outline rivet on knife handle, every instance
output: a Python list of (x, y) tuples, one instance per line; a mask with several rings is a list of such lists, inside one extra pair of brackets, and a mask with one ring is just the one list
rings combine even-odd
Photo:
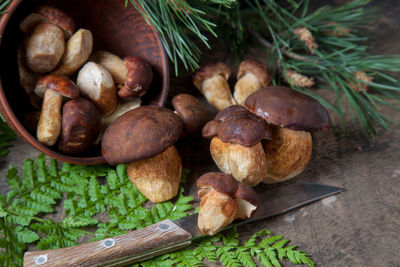
[(139, 261), (188, 246), (191, 242), (191, 234), (174, 223), (169, 220), (165, 220), (148, 227), (119, 236), (103, 240), (80, 245), (78, 246), (54, 250), (26, 252), (24, 256), (24, 267), (45, 267), (49, 266), (53, 267), (80, 266), (118, 266)]

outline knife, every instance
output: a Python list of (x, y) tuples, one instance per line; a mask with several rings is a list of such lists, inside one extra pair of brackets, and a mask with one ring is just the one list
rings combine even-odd
[[(140, 261), (159, 255), (189, 246), (193, 240), (200, 238), (204, 236), (197, 227), (197, 213), (174, 221), (165, 220), (144, 228), (119, 236), (76, 246), (54, 250), (26, 252), (24, 256), (24, 267), (42, 267), (49, 266), (56, 267), (61, 266), (121, 266)], [(275, 216), (320, 199), (343, 191), (344, 189), (327, 185), (307, 183), (296, 183), (268, 190), (261, 195), (261, 205), (251, 218), (243, 221), (238, 221), (223, 229), (224, 230), (247, 223)]]

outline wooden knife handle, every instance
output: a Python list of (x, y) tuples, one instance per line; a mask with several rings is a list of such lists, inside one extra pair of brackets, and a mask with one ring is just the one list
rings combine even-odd
[(53, 250), (26, 252), (24, 256), (24, 267), (44, 267), (49, 266), (53, 267), (80, 266), (121, 266), (182, 248), (191, 244), (191, 234), (168, 219), (142, 229), (119, 236), (77, 246)]

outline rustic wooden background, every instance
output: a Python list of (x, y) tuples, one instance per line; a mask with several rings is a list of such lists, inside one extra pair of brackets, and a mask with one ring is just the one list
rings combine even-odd
[[(287, 183), (291, 183), (303, 181), (323, 183), (345, 188), (346, 191), (280, 216), (239, 227), (240, 238), (247, 238), (257, 231), (267, 227), (274, 234), (280, 234), (291, 240), (293, 244), (299, 245), (301, 249), (310, 253), (319, 266), (400, 266), (400, 174), (400, 125), (394, 125), (392, 130), (372, 140), (367, 139), (353, 132), (348, 136), (333, 130), (315, 134), (313, 154), (310, 164), (302, 174)], [(389, 54), (400, 53), (400, 3), (392, 0), (373, 0), (370, 5), (381, 8), (382, 16), (377, 18), (374, 22), (376, 34), (371, 41), (374, 45), (373, 53)], [(177, 146), (182, 156), (185, 168), (191, 169), (191, 174), (185, 186), (192, 196), (196, 194), (195, 183), (196, 178), (205, 172), (217, 170), (208, 153), (208, 141), (198, 137), (192, 137), (179, 142)], [(5, 174), (10, 164), (20, 167), (24, 159), (37, 156), (39, 152), (20, 139), (16, 139), (8, 157), (0, 158), (0, 192), (6, 192)], [(204, 62), (221, 60), (232, 66), (233, 78), (236, 73), (237, 63), (224, 47), (217, 46), (213, 51), (205, 51)], [(172, 78), (171, 93), (188, 92), (197, 93), (191, 84), (189, 74), (183, 73), (180, 78)], [(400, 113), (389, 110), (384, 111), (400, 122)], [(259, 51), (254, 51), (249, 57), (263, 58), (265, 56)], [(315, 7), (331, 1), (312, 1)], [(329, 90), (320, 90), (321, 94), (331, 98)], [(261, 191), (272, 186), (262, 185), (256, 188)], [(339, 4), (347, 1), (334, 1)], [(293, 266), (289, 262), (285, 266)]]

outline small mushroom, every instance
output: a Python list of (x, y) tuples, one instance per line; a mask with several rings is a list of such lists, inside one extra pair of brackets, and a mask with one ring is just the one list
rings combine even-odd
[(106, 115), (110, 114), (115, 110), (117, 103), (116, 94), (116, 90), (113, 79), (111, 75), (107, 69), (96, 63), (92, 62), (87, 62), (82, 68), (79, 72), (77, 80), (77, 84), (80, 91), (82, 95), (89, 99), (99, 110), (101, 115)]
[(213, 172), (202, 175), (197, 181), (197, 185), (199, 189), (198, 195), (201, 199), (198, 217), (198, 227), (203, 234), (213, 235), (231, 223), (235, 219), (241, 219), (250, 218), (255, 210), (257, 209), (260, 203), (257, 193), (249, 186), (245, 184), (237, 182), (231, 175), (214, 172)]
[(312, 148), (312, 138), (310, 132), (328, 129), (330, 126), (330, 121), (328, 113), (317, 101), (310, 97), (306, 96), (286, 87), (275, 86), (271, 86), (260, 90), (250, 95), (246, 100), (244, 104), (250, 111), (262, 118), (271, 125), (272, 131), (272, 141), (263, 141), (263, 146), (266, 153), (267, 161), (267, 174), (264, 178), (263, 182), (268, 183), (275, 183), (289, 179), (301, 173), (306, 166), (311, 156)]
[(62, 11), (58, 9), (51, 6), (44, 5), (37, 8), (37, 10), (29, 15), (20, 23), (19, 27), (24, 33), (28, 34), (39, 24), (43, 22), (51, 23), (59, 27), (63, 30), (66, 40), (75, 32), (75, 24), (72, 18)]
[(128, 71), (126, 75), (125, 85), (118, 91), (118, 97), (123, 98), (134, 97), (134, 98), (143, 96), (149, 89), (152, 82), (153, 77), (153, 73), (151, 67), (148, 63), (141, 59), (137, 57), (130, 56), (123, 59)]
[(214, 120), (207, 123), (203, 129), (203, 137), (212, 138), (210, 145), (210, 152), (213, 159), (220, 170), (225, 173), (230, 174), (237, 180), (252, 186), (257, 184), (263, 180), (267, 173), (267, 159), (262, 144), (262, 140), (271, 139), (271, 132), (270, 128), (263, 119), (253, 114), (245, 108), (238, 105), (234, 105), (218, 113)]
[(208, 102), (214, 106), (219, 110), (222, 110), (232, 105), (236, 105), (236, 101), (233, 99), (232, 94), (227, 81), (229, 78), (231, 72), (228, 66), (221, 62), (209, 64), (201, 68), (194, 74), (193, 79), (193, 83), (196, 88), (204, 95)]
[(79, 91), (76, 85), (69, 78), (62, 76), (49, 75), (41, 78), (37, 81), (37, 86), (42, 86), (47, 89), (45, 92), (39, 121), (37, 129), (37, 137), (39, 141), (47, 146), (51, 146), (55, 144), (59, 136), (61, 128), (61, 110), (63, 98), (64, 97), (73, 99), (79, 97)]
[(21, 86), (25, 91), (29, 98), (30, 102), (34, 108), (41, 109), (42, 99), (35, 94), (34, 91), (36, 84), (37, 80), (40, 78), (40, 74), (34, 73), (28, 66), (27, 67), (25, 54), (24, 47), (21, 45), (18, 50), (17, 59), (19, 74), (19, 81)]
[(117, 88), (121, 88), (125, 83), (126, 77), (128, 70), (123, 60), (118, 56), (106, 51), (97, 51), (91, 56), (90, 60), (101, 65), (107, 69), (111, 74), (114, 80), (117, 85)]
[(175, 113), (182, 119), (183, 123), (183, 130), (184, 134), (193, 134), (199, 131), (204, 125), (208, 119), (208, 114), (206, 110), (200, 101), (195, 97), (191, 95), (187, 94), (177, 94), (172, 100), (172, 104), (175, 109)]
[(98, 109), (89, 101), (83, 98), (78, 98), (69, 101), (63, 106), (62, 119), (61, 134), (57, 146), (60, 151), (66, 154), (75, 155), (83, 152), (89, 148), (93, 143), (98, 135), (100, 130), (100, 115)]
[(153, 202), (160, 202), (168, 200), (177, 195), (181, 177), (182, 163), (179, 154), (173, 145), (178, 139), (182, 132), (182, 123), (180, 118), (170, 110), (162, 107), (152, 106), (142, 106), (126, 113), (113, 122), (106, 130), (103, 137), (101, 147), (102, 154), (107, 162), (112, 165), (121, 164), (127, 164), (127, 170), (129, 178), (147, 198)]
[(237, 81), (235, 85), (234, 92), (234, 97), (238, 104), (242, 105), (247, 97), (252, 93), (260, 89), (269, 85), (272, 80), (272, 76), (269, 71), (268, 67), (259, 61), (255, 60), (248, 59), (241, 62), (239, 68), (237, 75)]
[(64, 35), (61, 29), (57, 26), (53, 24), (47, 23), (41, 23), (35, 27), (31, 35), (25, 40), (26, 54), (26, 59), (28, 67), (34, 72), (39, 73), (45, 73), (50, 71), (54, 69), (57, 65), (63, 55), (65, 48), (65, 44)]
[(66, 45), (66, 49), (64, 54), (61, 60), (56, 69), (52, 71), (52, 74), (57, 75), (61, 75), (68, 76), (72, 74), (78, 70), (84, 63), (86, 63), (92, 51), (93, 45), (93, 38), (92, 33), (88, 30), (84, 29), (80, 29), (69, 39)]

